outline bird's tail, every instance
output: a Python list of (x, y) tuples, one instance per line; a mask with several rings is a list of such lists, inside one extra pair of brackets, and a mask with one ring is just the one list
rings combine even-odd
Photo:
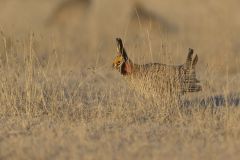
[(185, 64), (182, 66), (181, 71), (181, 79), (183, 86), (182, 86), (183, 88), (182, 89), (184, 93), (189, 92), (197, 92), (202, 90), (202, 88), (200, 84), (200, 81), (197, 79), (196, 74), (195, 68), (198, 61), (198, 57), (196, 54), (193, 60), (192, 56), (193, 58), (193, 49), (189, 49), (188, 55)]

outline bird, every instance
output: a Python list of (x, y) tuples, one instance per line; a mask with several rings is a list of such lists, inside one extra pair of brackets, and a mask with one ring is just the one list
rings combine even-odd
[(194, 50), (190, 48), (189, 49), (187, 57), (185, 63), (180, 65), (171, 65), (159, 63), (136, 64), (129, 58), (126, 50), (124, 46), (121, 38), (116, 38), (117, 48), (117, 54), (112, 63), (112, 67), (119, 72), (130, 85), (134, 89), (142, 94), (149, 96), (157, 97), (165, 95), (183, 95), (187, 93), (198, 92), (202, 90), (202, 87), (199, 80), (197, 79), (196, 74), (195, 68), (198, 61), (198, 55), (193, 56)]

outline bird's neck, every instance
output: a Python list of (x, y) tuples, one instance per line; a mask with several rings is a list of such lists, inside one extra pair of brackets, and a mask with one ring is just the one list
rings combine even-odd
[(133, 63), (129, 58), (124, 64), (122, 74), (125, 76), (133, 75), (135, 73), (139, 70), (140, 66), (140, 65)]

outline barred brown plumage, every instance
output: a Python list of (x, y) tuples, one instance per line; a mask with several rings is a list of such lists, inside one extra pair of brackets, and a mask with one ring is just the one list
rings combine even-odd
[(152, 63), (140, 65), (134, 63), (129, 59), (125, 48), (124, 48), (122, 40), (119, 38), (116, 39), (117, 43), (118, 54), (115, 58), (113, 62), (113, 67), (119, 71), (135, 89), (146, 95), (146, 94), (155, 96), (160, 95), (167, 93), (171, 94), (175, 93), (179, 94), (183, 94), (189, 92), (197, 92), (202, 90), (200, 82), (196, 77), (195, 67), (198, 61), (198, 56), (196, 55), (193, 60), (193, 49), (189, 49), (188, 55), (186, 61), (183, 65), (170, 65), (158, 63)]

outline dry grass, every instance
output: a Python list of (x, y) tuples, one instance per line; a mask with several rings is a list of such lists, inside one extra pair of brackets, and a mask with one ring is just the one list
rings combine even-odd
[[(174, 101), (168, 103), (143, 97), (129, 88), (122, 79), (120, 75), (111, 69), (111, 60), (114, 56), (114, 40), (116, 32), (113, 19), (108, 19), (113, 28), (104, 32), (94, 25), (96, 35), (87, 36), (89, 41), (94, 42), (86, 46), (86, 41), (77, 35), (78, 31), (74, 30), (70, 33), (61, 29), (61, 34), (53, 33), (48, 28), (32, 26), (34, 33), (21, 29), (24, 25), (20, 22), (16, 22), (14, 27), (10, 27), (14, 22), (10, 15), (8, 21), (6, 15), (15, 12), (5, 7), (5, 17), (3, 11), (0, 17), (0, 21), (5, 23), (2, 27), (0, 46), (0, 159), (153, 159), (239, 159), (240, 141), (240, 111), (238, 107), (226, 105), (219, 107), (200, 107), (196, 105), (189, 107), (182, 107)], [(186, 9), (180, 4), (172, 5), (172, 10), (178, 13), (179, 17), (174, 17), (174, 13), (167, 10), (165, 2), (141, 2), (156, 14), (157, 6), (165, 6), (158, 13), (170, 20), (180, 29), (176, 32), (168, 33), (160, 30), (151, 32), (145, 29), (146, 25), (138, 31), (138, 36), (131, 34), (131, 22), (128, 32), (121, 32), (121, 36), (125, 34), (126, 46), (130, 55), (136, 62), (143, 63), (151, 61), (167, 63), (180, 63), (184, 61), (188, 47), (194, 47), (200, 58), (198, 70), (204, 89), (202, 93), (186, 96), (187, 99), (202, 98), (217, 94), (239, 93), (239, 60), (237, 56), (239, 51), (237, 36), (228, 32), (239, 32), (237, 20), (232, 19), (230, 24), (226, 24), (229, 15), (234, 15), (239, 12), (232, 7), (237, 3), (233, 0), (229, 2), (220, 2), (216, 3), (212, 1), (189, 3), (192, 15), (186, 16)], [(32, 5), (32, 16), (40, 15), (42, 11), (33, 6), (45, 6), (44, 15), (54, 8), (55, 1), (47, 2), (28, 1), (27, 7)], [(200, 19), (209, 15), (209, 20), (205, 19), (198, 26), (195, 18), (192, 23), (187, 20), (192, 16)], [(41, 22), (48, 19), (48, 15), (44, 18), (31, 20), (25, 20), (32, 24)], [(106, 16), (107, 11), (99, 15), (100, 6), (95, 10), (97, 17)], [(19, 15), (25, 15), (27, 11), (20, 7)], [(24, 5), (14, 1), (10, 3), (19, 6)], [(202, 11), (206, 6), (214, 9)], [(3, 1), (4, 5), (8, 6), (10, 2)], [(222, 17), (215, 16), (222, 11)], [(218, 22), (218, 18), (222, 20), (222, 26)], [(95, 47), (93, 51), (91, 45)], [(221, 35), (217, 34), (221, 31)]]

